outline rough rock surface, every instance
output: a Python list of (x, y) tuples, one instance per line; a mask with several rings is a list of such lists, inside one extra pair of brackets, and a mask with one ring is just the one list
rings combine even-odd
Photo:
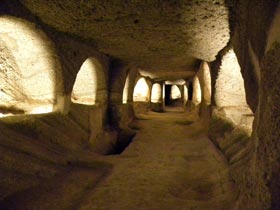
[[(253, 158), (250, 161), (249, 167), (245, 171), (240, 168), (240, 172), (245, 173), (251, 179), (244, 179), (244, 184), (241, 189), (239, 209), (249, 209), (260, 210), (267, 209), (278, 210), (280, 205), (279, 196), (280, 187), (279, 172), (279, 104), (279, 43), (274, 43), (276, 37), (268, 38), (273, 27), (271, 26), (279, 1), (275, 0), (248, 0), (244, 1), (236, 1), (233, 8), (234, 14), (231, 18), (234, 28), (233, 44), (241, 69), (242, 75), (244, 79), (247, 102), (255, 113), (255, 118), (252, 136), (255, 146)], [(277, 23), (273, 29), (280, 29)]]
[[(83, 162), (78, 161), (72, 165), (54, 167), (50, 164), (46, 166), (36, 162), (31, 165), (27, 161), (26, 166), (47, 176), (44, 181), (34, 187), (9, 197), (0, 203), (0, 209), (11, 210), (50, 210), (73, 209), (86, 210), (90, 209), (107, 210), (171, 210), (195, 209), (204, 210), (230, 210), (236, 202), (236, 194), (235, 187), (229, 176), (228, 166), (224, 158), (216, 149), (206, 136), (205, 126), (199, 122), (190, 122), (182, 112), (169, 112), (164, 114), (152, 113), (139, 116), (144, 120), (136, 121), (140, 129), (132, 142), (121, 155), (96, 157), (100, 162), (95, 162), (89, 157), (82, 156)], [(76, 153), (79, 158), (81, 153)]]
[[(102, 52), (125, 61), (134, 63), (145, 69), (164, 70), (179, 70), (183, 72), (196, 69), (197, 59), (209, 61), (214, 60), (216, 55), (227, 43), (229, 39), (228, 9), (224, 0), (201, 0), (161, 1), (117, 1), (113, 0), (105, 1), (62, 1), (51, 0), (44, 2), (37, 0), (20, 0), (24, 5), (44, 22), (60, 31), (69, 33), (90, 41)], [(180, 78), (179, 72), (176, 72), (177, 77)]]
[[(280, 147), (280, 143), (279, 139), (280, 133), (279, 129), (280, 121), (280, 113), (279, 109), (280, 105), (279, 85), (280, 85), (279, 79), (280, 67), (279, 57), (280, 49), (280, 43), (274, 43), (274, 44), (264, 57), (263, 61), (261, 65), (263, 78), (261, 95), (260, 94), (261, 101), (260, 106), (260, 110), (262, 110), (260, 114), (260, 122), (265, 122), (259, 124), (257, 132), (258, 140), (257, 156), (258, 168), (261, 172), (261, 175), (264, 176), (264, 181), (268, 188), (271, 194), (272, 209), (275, 210), (279, 209), (280, 205), (280, 157), (279, 153)], [(263, 179), (259, 179), (258, 182), (261, 183)], [(265, 193), (263, 192), (259, 190), (259, 193)], [(271, 91), (264, 91), (269, 89)]]

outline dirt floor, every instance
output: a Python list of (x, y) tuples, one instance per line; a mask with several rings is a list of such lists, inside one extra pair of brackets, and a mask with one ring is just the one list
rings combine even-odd
[(79, 167), (73, 167), (65, 169), (64, 173), (53, 178), (50, 182), (21, 194), (10, 199), (6, 199), (2, 205), (2, 209), (39, 210), (60, 210), (64, 209), (91, 210), (213, 210), (232, 210), (237, 194), (233, 184), (229, 177), (227, 164), (224, 158), (216, 149), (212, 143), (206, 136), (207, 126), (199, 122), (193, 122), (188, 119), (185, 113), (177, 110), (170, 110), (164, 113), (157, 113), (151, 112), (140, 116), (135, 126), (139, 129), (131, 144), (121, 154), (99, 157), (105, 163), (112, 166), (110, 170), (106, 169), (99, 170)]

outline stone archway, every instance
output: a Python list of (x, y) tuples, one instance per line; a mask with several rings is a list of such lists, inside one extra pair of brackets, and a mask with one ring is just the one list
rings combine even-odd
[(107, 99), (107, 88), (106, 86), (104, 73), (98, 61), (94, 58), (90, 57), (91, 58), (86, 59), (82, 65), (76, 77), (71, 97), (72, 102), (82, 104), (90, 105), (94, 105), (97, 103), (102, 103), (106, 101)]
[(136, 101), (141, 102), (148, 102), (149, 100), (149, 94), (150, 92), (149, 87), (145, 78), (143, 77), (141, 77), (137, 82), (134, 88), (133, 97), (133, 101), (138, 102)]

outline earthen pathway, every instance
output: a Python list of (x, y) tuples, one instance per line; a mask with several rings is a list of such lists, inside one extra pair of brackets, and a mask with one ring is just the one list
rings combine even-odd
[(88, 163), (63, 168), (62, 172), (47, 182), (13, 196), (0, 203), (0, 209), (7, 210), (122, 210), (232, 210), (236, 195), (233, 184), (230, 180), (226, 161), (207, 137), (205, 126), (199, 122), (188, 122), (186, 113), (171, 111), (163, 113), (151, 113), (141, 116), (142, 120), (137, 121), (140, 128), (131, 143), (122, 154), (116, 155), (97, 157), (99, 163), (92, 163), (95, 167), (90, 167)]
[(216, 149), (207, 137), (205, 126), (198, 122), (190, 124), (184, 113), (177, 112), (155, 113), (152, 112), (147, 115), (143, 115), (139, 123), (140, 129), (133, 141), (122, 154), (112, 157), (112, 161), (114, 166), (110, 175), (105, 179), (95, 188), (86, 195), (78, 210), (196, 210), (231, 210), (234, 203), (235, 195), (234, 184), (230, 181), (228, 173), (228, 167), (223, 157)]

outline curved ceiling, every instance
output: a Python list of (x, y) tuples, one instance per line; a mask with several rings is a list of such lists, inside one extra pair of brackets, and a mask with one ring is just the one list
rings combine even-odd
[(96, 46), (99, 51), (129, 63), (133, 63), (146, 71), (150, 71), (156, 78), (164, 76), (169, 78), (170, 72), (173, 77), (179, 78), (183, 76), (190, 75), (197, 69), (198, 60), (213, 61), (216, 55), (227, 43), (229, 39), (229, 31), (228, 8), (224, 0), (191, 0), (147, 1), (137, 0), (133, 1), (123, 0), (109, 0), (105, 1), (91, 0), (85, 0), (81, 1), (71, 0), (66, 1), (54, 0), (43, 1), (39, 0), (20, 0), (32, 13), (36, 15), (44, 22), (60, 31), (69, 33), (89, 41)]

